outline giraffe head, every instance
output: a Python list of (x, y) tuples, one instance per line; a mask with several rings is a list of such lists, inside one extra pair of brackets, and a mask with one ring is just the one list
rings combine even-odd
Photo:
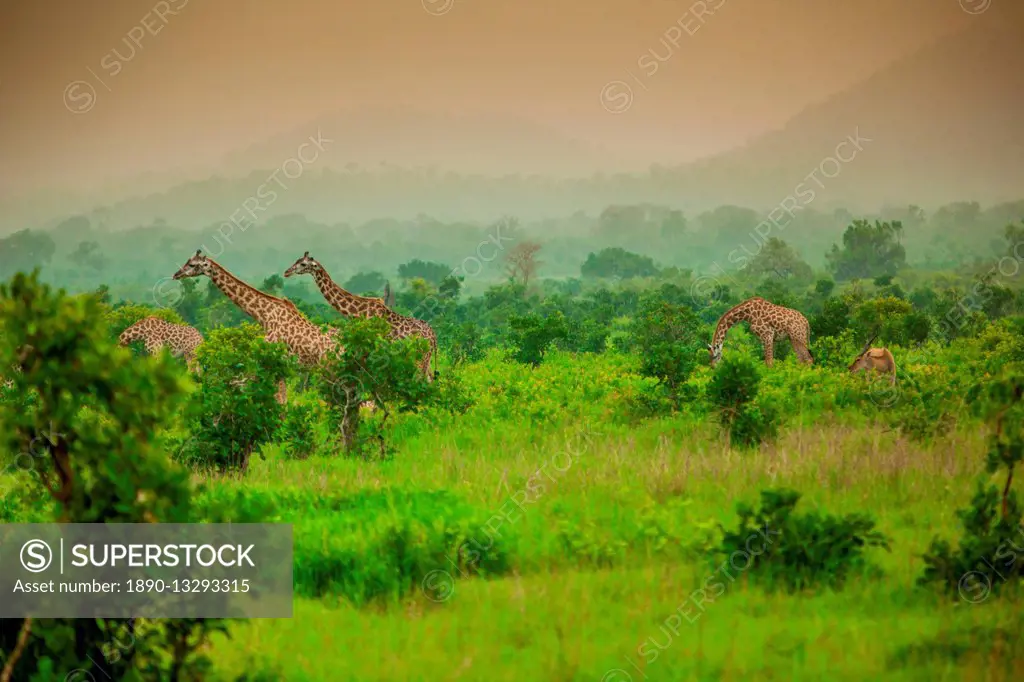
[(177, 280), (205, 275), (210, 276), (213, 271), (213, 264), (205, 255), (201, 254), (201, 250), (197, 250), (194, 256), (190, 257), (182, 267), (173, 275), (172, 279)]
[(284, 277), (290, 277), (294, 275), (313, 274), (321, 267), (319, 263), (309, 255), (307, 250), (303, 256), (296, 260), (297, 261), (284, 272)]
[(715, 367), (722, 357), (723, 343), (719, 342), (720, 343), (710, 344), (707, 345), (710, 355), (710, 366)]

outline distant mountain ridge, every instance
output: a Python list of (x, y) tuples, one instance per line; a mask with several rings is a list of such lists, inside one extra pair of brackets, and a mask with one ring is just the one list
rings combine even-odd
[(269, 139), (227, 155), (220, 170), (227, 175), (247, 174), (254, 168), (273, 168), (294, 155), (299, 145), (318, 130), (331, 141), (316, 166), (338, 169), (355, 166), (373, 170), (382, 165), (433, 168), (441, 171), (498, 176), (509, 174), (541, 174), (554, 177), (587, 177), (595, 168), (620, 169), (627, 161), (602, 146), (569, 137), (554, 129), (520, 117), (436, 112), (404, 107), (379, 109), (349, 110), (326, 114)]
[[(381, 216), (408, 218), (423, 212), (443, 220), (490, 220), (502, 214), (517, 214), (524, 218), (567, 215), (579, 210), (595, 212), (612, 203), (665, 203), (691, 213), (727, 203), (769, 209), (779, 204), (848, 137), (858, 134), (869, 140), (853, 160), (821, 177), (816, 208), (831, 203), (868, 211), (885, 204), (916, 204), (928, 207), (966, 198), (990, 205), (1024, 196), (1024, 33), (1024, 5), (994, 4), (965, 31), (946, 37), (894, 63), (856, 85), (798, 113), (783, 127), (729, 152), (690, 163), (639, 174), (618, 173), (592, 176), (580, 169), (626, 164), (608, 151), (516, 117), (457, 116), (406, 109), (335, 112), (227, 156), (216, 177), (181, 183), (107, 206), (103, 218), (113, 230), (151, 222), (159, 216), (171, 224), (197, 227), (225, 222), (283, 161), (295, 155), (298, 146), (319, 129), (333, 142), (308, 171), (260, 215), (261, 219), (294, 211), (323, 222), (362, 221)], [(26, 215), (50, 224), (67, 215), (62, 199), (41, 197), (30, 207), (0, 206), (0, 234), (26, 226)]]
[(1019, 122), (1024, 111), (1024, 13), (1020, 5), (993, 6), (968, 29), (942, 39), (890, 65), (860, 83), (798, 113), (779, 131), (766, 134), (731, 152), (673, 168), (668, 175), (681, 185), (697, 188), (711, 202), (724, 202), (738, 195), (757, 205), (776, 205), (847, 137), (857, 133), (872, 141), (832, 179), (823, 179), (824, 193), (851, 203), (879, 204), (890, 200), (933, 205), (964, 197), (990, 203), (1017, 198), (1024, 192), (1024, 126)]

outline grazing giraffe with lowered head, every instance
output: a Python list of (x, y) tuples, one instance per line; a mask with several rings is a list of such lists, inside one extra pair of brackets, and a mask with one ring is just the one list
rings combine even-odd
[[(311, 367), (319, 363), (328, 351), (337, 346), (336, 334), (324, 332), (305, 317), (291, 301), (267, 294), (242, 281), (212, 259), (197, 251), (172, 277), (176, 280), (205, 275), (236, 305), (264, 328), (266, 342), (284, 342), (291, 353), (295, 355), (303, 366)], [(287, 391), (285, 382), (281, 380), (277, 397), (280, 404), (287, 404)]]
[[(359, 296), (352, 294), (334, 282), (321, 264), (306, 253), (284, 272), (284, 277), (305, 274), (311, 274), (325, 299), (333, 308), (346, 317), (363, 318), (380, 317), (386, 320), (390, 327), (389, 338), (393, 340), (414, 336), (426, 338), (430, 346), (421, 367), (428, 383), (435, 379), (437, 363), (437, 341), (435, 332), (428, 323), (418, 319), (398, 314), (389, 308), (383, 299), (379, 298)], [(434, 362), (434, 375), (429, 371), (432, 357)], [(390, 298), (390, 286), (386, 295)]]
[(776, 305), (760, 297), (753, 297), (735, 306), (722, 315), (717, 325), (711, 342), (708, 346), (712, 368), (720, 361), (726, 334), (731, 327), (741, 322), (747, 322), (751, 331), (761, 340), (764, 352), (764, 359), (767, 366), (772, 366), (773, 362), (775, 341), (788, 337), (799, 359), (806, 364), (813, 364), (813, 357), (808, 349), (810, 330), (806, 317), (796, 310)]
[(146, 352), (151, 355), (158, 353), (161, 348), (167, 347), (175, 357), (184, 357), (191, 373), (198, 373), (199, 368), (196, 362), (196, 350), (204, 339), (200, 332), (189, 325), (175, 324), (154, 316), (150, 316), (136, 322), (124, 330), (119, 337), (119, 345), (125, 345), (140, 339), (144, 341)]

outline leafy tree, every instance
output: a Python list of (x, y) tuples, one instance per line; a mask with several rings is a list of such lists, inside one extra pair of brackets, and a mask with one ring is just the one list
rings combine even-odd
[(611, 205), (606, 207), (599, 216), (593, 234), (605, 243), (620, 244), (630, 239), (641, 239), (654, 237), (657, 225), (649, 221), (650, 213), (650, 206), (638, 205)]
[(482, 359), (484, 354), (482, 346), (480, 327), (472, 322), (466, 322), (443, 329), (445, 333), (438, 336), (446, 341), (447, 354), (451, 361), (453, 367), (468, 362), (472, 362)]
[[(179, 280), (181, 287), (181, 296), (174, 308), (183, 319), (187, 323), (194, 326), (200, 321), (204, 298), (199, 289), (199, 284), (198, 280), (189, 278), (190, 279)], [(212, 289), (217, 289), (211, 282), (207, 286)]]
[(777, 277), (782, 280), (810, 281), (812, 274), (812, 269), (793, 248), (780, 239), (773, 237), (767, 240), (757, 254), (742, 267), (741, 271), (745, 274), (758, 279), (768, 276)]
[(565, 339), (569, 333), (564, 315), (558, 310), (552, 314), (543, 316), (532, 313), (522, 316), (513, 315), (509, 319), (509, 340), (512, 351), (511, 358), (517, 362), (537, 366), (541, 363), (546, 352), (556, 340)]
[(361, 295), (369, 295), (378, 296), (383, 290), (386, 283), (386, 279), (383, 274), (377, 271), (361, 272), (348, 279), (343, 286), (348, 291)]
[(399, 266), (398, 270), (398, 274), (401, 279), (407, 281), (417, 279), (422, 279), (433, 285), (438, 285), (444, 279), (452, 273), (452, 268), (444, 264), (416, 259), (413, 260)]
[[(754, 294), (772, 302), (777, 305), (794, 308), (798, 307), (798, 302), (796, 298), (787, 288), (779, 278), (773, 276), (769, 276), (762, 281), (753, 291)], [(783, 347), (790, 345), (784, 344)]]
[(211, 332), (197, 351), (197, 359), (202, 370), (199, 392), (190, 415), (192, 438), (181, 454), (183, 460), (193, 465), (213, 467), (222, 472), (237, 471), (244, 474), (247, 470), (250, 457), (262, 445), (271, 441), (283, 418), (283, 410), (275, 398), (280, 384), (295, 370), (294, 358), (282, 343), (267, 344), (261, 326), (246, 322), (241, 326), (218, 329)]
[(837, 245), (833, 245), (831, 252), (826, 255), (830, 267), (837, 281), (870, 278), (888, 274), (893, 275), (906, 266), (906, 256), (904, 248), (898, 240), (903, 228), (899, 222), (883, 223), (876, 220), (873, 226), (867, 220), (855, 220), (844, 232), (842, 249)]
[(673, 209), (661, 220), (660, 233), (662, 240), (670, 244), (680, 243), (686, 236), (688, 231), (688, 223), (682, 211)]
[[(170, 462), (157, 445), (186, 394), (187, 383), (180, 368), (165, 357), (136, 359), (115, 345), (101, 319), (105, 313), (95, 296), (70, 297), (39, 282), (36, 271), (30, 276), (20, 273), (0, 288), (0, 315), (6, 332), (0, 340), (0, 366), (19, 365), (23, 370), (12, 377), (17, 394), (31, 396), (32, 409), (0, 401), (0, 446), (8, 453), (29, 451), (33, 456), (30, 478), (22, 481), (34, 488), (33, 495), (45, 495), (52, 500), (56, 523), (189, 523), (192, 494), (188, 473)], [(201, 653), (213, 632), (226, 630), (224, 622), (212, 619), (181, 619), (148, 622), (145, 631), (136, 631), (123, 619), (37, 619), (4, 619), (0, 625), (0, 655), (6, 680), (54, 680), (73, 670), (131, 682), (158, 679), (203, 678), (210, 668), (209, 660)], [(107, 657), (101, 670), (88, 653), (108, 649), (111, 642), (131, 640), (133, 645), (122, 655)]]
[[(751, 577), (763, 582), (770, 589), (780, 588), (793, 592), (815, 587), (840, 588), (851, 573), (881, 573), (864, 558), (864, 549), (871, 547), (879, 547), (891, 552), (891, 539), (877, 530), (875, 521), (867, 514), (851, 514), (836, 516), (815, 511), (796, 514), (795, 508), (801, 496), (797, 491), (783, 488), (762, 490), (759, 510), (743, 503), (735, 505), (739, 522), (736, 531), (724, 531), (721, 546), (716, 553), (732, 557), (738, 554), (747, 554), (750, 565), (746, 570)], [(752, 555), (750, 541), (759, 536), (764, 538), (763, 551)]]
[(276, 296), (280, 296), (281, 292), (283, 289), (285, 282), (284, 278), (279, 274), (274, 274), (266, 277), (259, 288), (262, 291), (268, 294)]
[(640, 355), (640, 374), (660, 379), (666, 387), (677, 405), (690, 396), (684, 392), (685, 385), (702, 355), (704, 334), (700, 320), (690, 308), (667, 303), (654, 296), (644, 297), (640, 310), (631, 322), (622, 345), (624, 349)]
[[(383, 457), (388, 451), (386, 436), (387, 422), (392, 410), (414, 411), (437, 396), (436, 382), (428, 383), (424, 380), (420, 366), (427, 349), (427, 341), (419, 336), (392, 341), (388, 338), (389, 324), (381, 318), (347, 320), (339, 329), (339, 349), (328, 353), (322, 365), (314, 371), (315, 384), (332, 409), (333, 430), (341, 433), (343, 451), (351, 456), (363, 450), (372, 435), (379, 443), (380, 453)], [(372, 400), (379, 416), (371, 434), (361, 434), (360, 404)]]
[(750, 241), (756, 226), (762, 221), (757, 212), (747, 208), (733, 205), (724, 205), (699, 215), (697, 219), (702, 232), (713, 236), (713, 243), (717, 251), (731, 252), (744, 243)]
[(728, 434), (730, 443), (746, 449), (776, 439), (781, 415), (773, 402), (759, 403), (756, 399), (759, 392), (762, 376), (758, 366), (746, 356), (735, 354), (723, 359), (717, 367), (707, 390), (708, 397), (716, 411), (719, 422)]
[(1006, 244), (1006, 255), (1019, 260), (1024, 258), (1024, 220), (1022, 220), (1020, 226), (1009, 224), (1004, 228), (1004, 237)]
[(94, 241), (82, 241), (68, 257), (70, 261), (82, 267), (88, 267), (98, 271), (103, 269), (107, 265), (107, 260), (100, 249), (98, 243)]
[(56, 250), (56, 245), (49, 233), (26, 229), (14, 233), (0, 240), (0, 277), (5, 279), (16, 272), (26, 272), (50, 262)]
[(981, 208), (978, 202), (970, 202), (961, 201), (948, 204), (939, 208), (931, 217), (931, 226), (935, 232), (956, 235), (969, 235), (977, 227), (981, 212)]
[(461, 292), (462, 283), (466, 277), (463, 276), (447, 276), (440, 284), (438, 288), (438, 296), (443, 299), (453, 301), (457, 300)]
[(852, 315), (856, 333), (866, 336), (877, 329), (881, 341), (904, 345), (903, 332), (905, 328), (905, 317), (913, 311), (912, 305), (907, 301), (892, 297), (879, 297), (862, 302), (857, 305)]
[(850, 326), (850, 317), (851, 307), (849, 302), (843, 298), (837, 297), (829, 297), (824, 301), (821, 313), (812, 317), (810, 324), (813, 337), (837, 337)]
[(604, 248), (597, 253), (590, 253), (581, 267), (581, 275), (585, 278), (615, 278), (626, 279), (638, 277), (649, 277), (658, 274), (658, 269), (651, 258), (627, 251), (618, 247)]

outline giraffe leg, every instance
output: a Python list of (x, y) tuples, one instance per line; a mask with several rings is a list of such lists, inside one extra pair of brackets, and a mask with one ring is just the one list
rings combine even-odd
[(770, 367), (773, 366), (774, 352), (774, 336), (768, 336), (762, 339), (764, 354), (764, 359), (766, 366)]
[(282, 379), (279, 383), (279, 388), (275, 396), (278, 403), (283, 406), (287, 405), (287, 389), (286, 382)]
[(429, 350), (425, 356), (425, 358), (421, 366), (421, 368), (425, 376), (427, 382), (430, 383), (433, 381), (433, 377), (430, 371), (431, 358), (432, 354)]
[(801, 362), (805, 364), (813, 364), (813, 359), (806, 345), (802, 342), (791, 338), (791, 342), (794, 350)]

